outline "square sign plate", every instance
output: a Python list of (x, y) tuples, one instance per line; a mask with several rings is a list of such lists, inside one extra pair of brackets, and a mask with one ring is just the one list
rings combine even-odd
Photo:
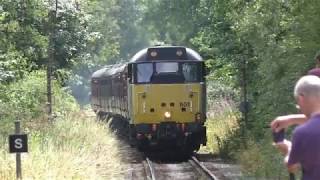
[(15, 134), (17, 135), (9, 135), (9, 152), (11, 153), (15, 153), (28, 152), (28, 143), (27, 134), (17, 134), (19, 135)]

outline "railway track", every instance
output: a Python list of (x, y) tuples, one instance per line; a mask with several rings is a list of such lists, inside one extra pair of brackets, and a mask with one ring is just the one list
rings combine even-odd
[(209, 180), (218, 180), (218, 178), (209, 170), (202, 164), (201, 163), (195, 156), (192, 156), (190, 160), (188, 161), (194, 166), (195, 166), (196, 169), (200, 169), (198, 170), (202, 172), (199, 173), (203, 173), (208, 179)]
[[(134, 166), (130, 165), (131, 171), (126, 179), (130, 179), (132, 180), (136, 179), (155, 180), (175, 179), (176, 180), (191, 180), (195, 179), (206, 180), (220, 180), (225, 178), (219, 178), (209, 170), (195, 157), (191, 157), (188, 161), (180, 162), (173, 162), (167, 163), (169, 162), (154, 161), (146, 157), (141, 163), (140, 165), (136, 164)], [(138, 178), (136, 177), (141, 176)]]
[[(176, 153), (154, 153), (156, 154), (150, 153), (145, 154), (138, 151), (134, 148), (130, 147), (127, 137), (121, 133), (118, 133), (117, 136), (119, 139), (121, 144), (120, 147), (121, 154), (126, 154), (123, 157), (123, 162), (128, 165), (124, 170), (125, 178), (123, 179), (136, 180), (163, 180), (167, 179), (172, 180), (192, 180), (196, 179), (205, 180), (218, 180), (216, 179), (222, 180), (229, 179), (224, 176), (220, 170), (213, 168), (209, 160), (209, 157), (205, 157), (195, 154), (187, 160), (183, 157), (177, 158), (182, 154)], [(112, 124), (110, 125), (116, 127), (122, 125), (116, 124)], [(108, 122), (109, 124), (113, 122), (109, 119)], [(123, 129), (119, 132), (125, 132)]]
[(144, 161), (144, 164), (146, 176), (148, 180), (156, 180), (155, 171), (153, 163), (149, 158), (145, 158), (147, 159)]

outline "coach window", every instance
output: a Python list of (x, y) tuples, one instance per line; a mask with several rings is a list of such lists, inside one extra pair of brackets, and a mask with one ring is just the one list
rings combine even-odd
[(150, 79), (153, 73), (153, 67), (152, 63), (140, 63), (142, 64), (137, 64), (137, 82), (140, 83), (145, 83), (150, 82)]
[(182, 72), (184, 76), (186, 82), (194, 82), (198, 81), (199, 78), (198, 77), (199, 74), (198, 69), (198, 65), (195, 63), (185, 63), (183, 64), (182, 65)]

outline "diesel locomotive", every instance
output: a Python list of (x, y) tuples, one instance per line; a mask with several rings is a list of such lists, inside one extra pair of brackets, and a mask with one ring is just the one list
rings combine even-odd
[(129, 137), (130, 141), (135, 142), (140, 148), (156, 146), (157, 147), (176, 147), (191, 152), (199, 149), (201, 144), (206, 145), (206, 129), (204, 125), (206, 118), (206, 92), (205, 69), (204, 62), (199, 54), (190, 48), (175, 46), (158, 46), (144, 49), (135, 54), (128, 63), (121, 65), (103, 68), (93, 73), (91, 80), (91, 105), (93, 109), (98, 115), (109, 114), (120, 115), (127, 121), (129, 128)]

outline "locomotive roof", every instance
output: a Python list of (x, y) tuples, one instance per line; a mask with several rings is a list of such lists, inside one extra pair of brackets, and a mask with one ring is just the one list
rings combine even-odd
[[(141, 62), (143, 62), (155, 60), (182, 60), (199, 61), (203, 61), (203, 60), (199, 54), (195, 51), (189, 48), (188, 48), (181, 46), (157, 46), (155, 47), (146, 48), (142, 50), (141, 50), (137, 53), (131, 58), (130, 63)], [(124, 71), (125, 68), (127, 64), (117, 64), (115, 65), (111, 65), (103, 68), (96, 71), (92, 74), (92, 78), (101, 78), (111, 76)], [(153, 51), (157, 52), (158, 56), (155, 57), (151, 55)], [(182, 51), (180, 55), (178, 55), (178, 51)]]
[(126, 65), (127, 64), (115, 64), (117, 65), (113, 65), (105, 67), (96, 71), (92, 74), (92, 78), (99, 78), (111, 76), (123, 71), (125, 69)]
[[(160, 56), (162, 51), (168, 54), (169, 54), (170, 57), (167, 56), (163, 57), (163, 55), (156, 60), (182, 60), (199, 61), (203, 61), (202, 57), (195, 51), (192, 49), (181, 46), (156, 46), (154, 47), (146, 48), (142, 50), (141, 50), (137, 53), (131, 58), (130, 63), (140, 62), (144, 62), (152, 60), (152, 57), (149, 55), (153, 52), (151, 51), (156, 51)], [(179, 50), (181, 50), (183, 53), (184, 54), (180, 57), (176, 57), (178, 56), (174, 54)]]

